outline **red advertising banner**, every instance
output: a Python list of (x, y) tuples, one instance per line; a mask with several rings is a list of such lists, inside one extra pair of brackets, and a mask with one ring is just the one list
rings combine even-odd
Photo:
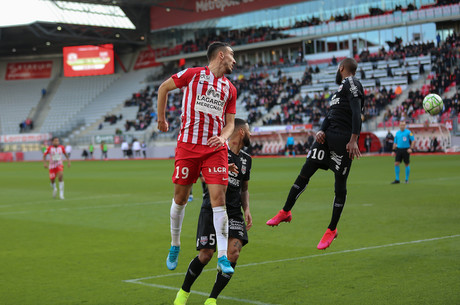
[(1, 135), (0, 138), (0, 143), (16, 143), (35, 142), (40, 142), (45, 141), (51, 139), (51, 134), (18, 134), (14, 135)]
[(24, 62), (8, 63), (6, 69), (5, 80), (20, 80), (29, 79), (50, 78), (52, 73), (52, 61), (37, 61), (33, 62)]
[(106, 44), (104, 45), (91, 45), (67, 47), (63, 47), (64, 76), (69, 77), (114, 74), (114, 53), (112, 44)]
[[(300, 2), (305, 0), (242, 0), (238, 1), (226, 0), (186, 0), (176, 1), (167, 1), (151, 7), (151, 30), (156, 30), (188, 23), (226, 16), (237, 14), (278, 6)], [(181, 9), (174, 9), (179, 6)]]
[(155, 57), (154, 51), (153, 50), (149, 48), (140, 52), (137, 58), (136, 62), (134, 66), (134, 70), (136, 70), (144, 68), (152, 67), (161, 65), (161, 63), (156, 62)]

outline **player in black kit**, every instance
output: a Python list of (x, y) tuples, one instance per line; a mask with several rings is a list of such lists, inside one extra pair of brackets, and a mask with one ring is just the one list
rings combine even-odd
[(316, 140), (307, 156), (306, 161), (290, 191), (283, 209), (274, 217), (266, 223), (270, 226), (275, 226), (282, 222), (290, 222), (292, 218), (291, 210), (300, 194), (305, 190), (310, 179), (318, 169), (331, 169), (335, 175), (335, 195), (333, 206), (332, 218), (327, 230), (317, 247), (319, 249), (327, 249), (338, 234), (336, 227), (345, 204), (347, 192), (346, 184), (352, 161), (355, 157), (359, 158), (361, 154), (358, 147), (358, 139), (361, 128), (361, 115), (364, 105), (364, 92), (361, 83), (354, 77), (357, 69), (357, 62), (351, 58), (346, 58), (339, 65), (336, 76), (336, 82), (339, 86), (338, 90), (332, 96), (330, 103), (330, 109), (319, 130), (316, 135)]
[[(233, 268), (235, 268), (238, 257), (243, 246), (248, 243), (248, 238), (247, 231), (252, 225), (252, 218), (249, 206), (249, 201), (248, 182), (250, 178), (250, 174), (252, 159), (248, 154), (241, 150), (244, 146), (249, 147), (250, 143), (250, 136), (249, 127), (245, 120), (236, 118), (234, 131), (229, 139), (228, 148), (228, 161), (229, 165), (228, 186), (226, 193), (226, 206), (228, 217), (228, 247), (227, 256)], [(205, 191), (199, 218), (197, 232), (197, 249), (200, 253), (190, 262), (182, 287), (177, 294), (174, 303), (176, 305), (182, 305), (186, 303), (189, 296), (191, 287), (206, 265), (211, 259), (216, 249), (216, 245), (215, 232), (213, 224), (213, 214), (209, 196), (209, 192)], [(218, 296), (231, 279), (232, 274), (226, 274), (218, 271), (215, 283), (211, 293), (209, 297), (204, 304), (216, 304), (216, 300)]]

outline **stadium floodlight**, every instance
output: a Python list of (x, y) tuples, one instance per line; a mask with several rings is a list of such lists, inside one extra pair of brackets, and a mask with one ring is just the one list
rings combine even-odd
[(31, 24), (37, 22), (42, 22), (61, 23), (83, 25), (107, 27), (113, 28), (130, 29), (137, 29), (120, 7), (113, 5), (103, 5), (62, 1), (40, 0), (18, 0), (16, 1), (9, 1), (6, 3), (0, 3), (0, 27), (11, 27)]

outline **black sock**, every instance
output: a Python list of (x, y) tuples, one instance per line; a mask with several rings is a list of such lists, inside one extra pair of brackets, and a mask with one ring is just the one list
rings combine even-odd
[(346, 199), (346, 195), (342, 195), (344, 196), (337, 196), (334, 198), (333, 211), (331, 221), (328, 227), (332, 231), (336, 229), (339, 220), (344, 207), (344, 206)]
[[(226, 274), (219, 271), (217, 274), (215, 283), (213, 287), (212, 291), (209, 297), (217, 299), (218, 296), (221, 292), (226, 286), (230, 280), (232, 276), (232, 274)], [(235, 268), (236, 264), (237, 263), (231, 263), (231, 267)]]
[(283, 210), (286, 212), (290, 211), (292, 209), (301, 193), (305, 190), (308, 183), (310, 179), (317, 170), (319, 168), (317, 164), (312, 162), (307, 159), (306, 163), (303, 166), (299, 175), (293, 185), (286, 200)]
[(336, 229), (338, 223), (346, 200), (347, 190), (347, 180), (348, 174), (344, 176), (339, 174), (340, 173), (335, 173), (335, 196), (333, 206), (333, 211), (331, 221), (328, 227), (332, 231)]
[(190, 263), (183, 283), (182, 288), (185, 292), (190, 292), (190, 289), (194, 282), (198, 277), (201, 273), (206, 264), (202, 264), (197, 255)]
[(292, 209), (301, 193), (305, 190), (307, 185), (310, 179), (300, 175), (299, 175), (291, 188), (288, 196), (285, 203), (283, 209), (286, 213)]

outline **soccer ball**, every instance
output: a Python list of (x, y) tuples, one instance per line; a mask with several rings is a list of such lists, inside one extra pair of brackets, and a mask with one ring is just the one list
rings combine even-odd
[(440, 113), (443, 109), (443, 101), (442, 99), (439, 95), (435, 94), (429, 94), (424, 98), (423, 103), (423, 107), (425, 111), (426, 112), (431, 115), (436, 115)]

